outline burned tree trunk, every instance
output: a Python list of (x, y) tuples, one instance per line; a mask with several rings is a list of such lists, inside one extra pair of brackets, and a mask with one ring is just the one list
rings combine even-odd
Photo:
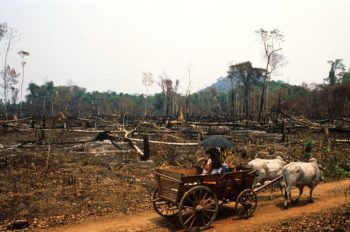
[(150, 152), (149, 139), (147, 135), (144, 135), (143, 141), (144, 149), (143, 155), (140, 156), (141, 161), (147, 161), (149, 158)]

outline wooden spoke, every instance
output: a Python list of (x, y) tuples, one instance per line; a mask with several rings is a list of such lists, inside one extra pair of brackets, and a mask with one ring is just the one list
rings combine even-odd
[(196, 214), (194, 212), (193, 215), (192, 213), (190, 217), (188, 217), (188, 219), (183, 223), (188, 224), (189, 220), (190, 221), (194, 218)]
[(172, 217), (177, 215), (178, 211), (178, 205), (172, 202), (163, 200), (159, 196), (158, 190), (155, 190), (152, 201), (153, 205), (153, 207), (158, 214), (164, 217)]
[(195, 216), (197, 215), (194, 215), (194, 216), (189, 227), (189, 228), (193, 228), (194, 222), (196, 221), (196, 217)]
[(205, 209), (210, 207), (214, 205), (216, 205), (216, 203), (215, 202), (211, 202), (211, 203), (207, 205), (203, 205), (203, 209), (204, 207)]
[(179, 221), (186, 231), (198, 231), (203, 230), (209, 227), (211, 223), (215, 220), (218, 210), (218, 200), (214, 192), (209, 188), (205, 186), (196, 186), (191, 189), (184, 194), (180, 202), (179, 207), (179, 214), (178, 212)]
[(185, 206), (184, 204), (183, 208), (188, 209), (195, 210), (195, 208), (191, 206)]
[(212, 218), (205, 212), (207, 211), (204, 211), (203, 214), (205, 217), (208, 217), (206, 218), (210, 220)]
[(251, 216), (255, 211), (257, 206), (257, 197), (254, 191), (250, 189), (246, 189), (239, 194), (236, 199), (236, 203), (235, 207), (237, 215), (242, 218), (247, 218)]
[(213, 212), (213, 213), (217, 211), (214, 209), (204, 209), (204, 211), (209, 212)]
[(198, 202), (198, 199), (196, 195), (196, 192), (194, 192), (192, 193), (193, 197), (193, 198), (195, 202), (194, 202), (197, 206)]

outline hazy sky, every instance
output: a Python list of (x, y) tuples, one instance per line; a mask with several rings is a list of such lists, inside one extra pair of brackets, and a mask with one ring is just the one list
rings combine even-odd
[[(345, 66), (350, 67), (350, 0), (282, 0), (272, 1), (265, 0), (247, 1), (162, 0), (126, 0), (122, 1), (112, 0), (0, 0), (0, 22), (4, 22), (18, 30), (20, 37), (13, 46), (8, 63), (21, 71), (20, 58), (16, 52), (22, 49), (30, 52), (25, 71), (25, 87), (31, 81), (41, 84), (46, 80), (52, 80), (57, 85), (62, 85), (70, 81), (90, 91), (94, 90), (105, 91), (110, 90), (118, 92), (143, 93), (145, 88), (142, 84), (142, 72), (154, 73), (155, 83), (150, 91), (160, 93), (160, 88), (157, 84), (160, 75), (164, 70), (173, 81), (178, 78), (180, 82), (180, 92), (184, 93), (188, 80), (186, 67), (190, 64), (192, 68), (192, 90), (195, 91), (215, 82), (218, 77), (226, 75), (229, 64), (250, 60), (257, 67), (264, 67), (261, 45), (255, 32), (259, 28), (270, 30), (277, 28), (285, 35), (284, 52), (288, 63), (275, 78), (294, 84), (320, 82), (328, 75), (329, 66), (326, 61), (343, 57)], [(0, 43), (0, 66), (4, 59), (4, 39)]]

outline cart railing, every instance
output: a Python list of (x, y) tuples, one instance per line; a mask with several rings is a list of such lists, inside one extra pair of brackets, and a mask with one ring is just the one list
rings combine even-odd
[(171, 170), (157, 169), (155, 173), (157, 184), (158, 193), (160, 198), (170, 201), (174, 203), (178, 202), (182, 195), (191, 188), (197, 185), (204, 185), (210, 187), (218, 195), (219, 199), (221, 196), (226, 197), (233, 197), (243, 190), (247, 188), (251, 188), (254, 178), (256, 172), (249, 169), (245, 169), (219, 174), (202, 175), (193, 170), (193, 173), (188, 173), (184, 174), (181, 172), (176, 172), (175, 170)]
[(158, 193), (160, 197), (164, 199), (175, 203), (178, 199), (178, 192), (179, 188), (182, 183), (181, 179), (182, 175), (181, 173), (172, 172), (167, 170), (157, 169), (158, 170), (154, 173), (156, 177)]

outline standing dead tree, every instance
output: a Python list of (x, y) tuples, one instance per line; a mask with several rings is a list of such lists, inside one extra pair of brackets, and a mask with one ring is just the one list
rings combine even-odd
[(189, 116), (189, 101), (191, 90), (191, 66), (189, 65), (187, 66), (188, 76), (188, 81), (189, 79), (187, 89), (185, 93), (185, 109), (186, 119), (188, 122)]
[(19, 75), (14, 68), (11, 68), (8, 64), (0, 73), (2, 77), (3, 81), (3, 82), (1, 85), (2, 89), (3, 87), (4, 94), (4, 98), (5, 114), (7, 114), (7, 105), (9, 101), (8, 97), (9, 93), (10, 89), (12, 93), (12, 102), (15, 103), (17, 98), (18, 91), (17, 88), (14, 87), (15, 84), (17, 84), (18, 80), (17, 80)]
[(229, 72), (227, 78), (229, 78), (231, 83), (231, 116), (234, 120), (235, 118), (235, 91), (234, 89), (235, 85), (234, 76), (231, 74)]
[[(266, 62), (265, 71), (263, 77), (264, 77), (263, 84), (262, 92), (260, 102), (260, 107), (258, 117), (258, 121), (261, 122), (261, 118), (264, 105), (265, 92), (266, 90), (268, 95), (268, 88), (267, 84), (270, 79), (272, 73), (283, 65), (284, 57), (281, 53), (282, 48), (280, 44), (284, 41), (283, 36), (277, 28), (269, 32), (263, 29), (260, 29), (256, 31), (262, 43), (263, 47), (263, 51)], [(266, 107), (268, 104), (268, 96), (266, 100)]]
[(2, 89), (3, 87), (4, 99), (4, 106), (5, 114), (7, 114), (8, 95), (8, 91), (13, 87), (13, 85), (17, 83), (17, 79), (18, 75), (14, 69), (10, 67), (7, 63), (8, 55), (10, 51), (11, 47), (12, 44), (17, 37), (17, 31), (13, 28), (8, 28), (6, 24), (1, 24), (0, 29), (0, 38), (5, 37), (6, 39), (5, 46), (4, 64), (2, 72), (1, 70), (1, 75), (3, 82), (1, 85)]
[(174, 85), (172, 88), (172, 115), (175, 116), (177, 112), (178, 107), (177, 98), (178, 98), (177, 93), (179, 85), (179, 81), (177, 78)]
[(27, 62), (23, 59), (27, 56), (29, 56), (29, 52), (27, 52), (22, 50), (18, 52), (18, 53), (22, 59), (21, 66), (22, 64), (22, 78), (21, 82), (20, 97), (20, 104), (19, 115), (22, 116), (22, 108), (23, 94), (22, 96), (23, 90), (24, 74), (24, 67), (26, 63)]
[(143, 78), (142, 82), (145, 87), (146, 87), (145, 104), (145, 108), (144, 115), (146, 118), (147, 114), (147, 102), (148, 94), (150, 86), (152, 86), (154, 82), (153, 75), (152, 73), (147, 73), (143, 72)]
[(177, 78), (174, 84), (170, 77), (169, 79), (166, 73), (164, 72), (163, 74), (159, 76), (160, 80), (159, 83), (158, 83), (162, 90), (163, 100), (163, 107), (165, 116), (169, 116), (170, 108), (172, 109), (172, 115), (176, 114), (175, 113), (176, 105), (177, 90), (179, 85), (179, 81)]
[(167, 85), (169, 81), (171, 82), (170, 78), (169, 80), (167, 75), (164, 71), (163, 74), (162, 74), (159, 76), (160, 80), (158, 83), (158, 84), (161, 88), (163, 97), (163, 111), (164, 115), (168, 115), (168, 103), (167, 105), (168, 99), (168, 92)]

